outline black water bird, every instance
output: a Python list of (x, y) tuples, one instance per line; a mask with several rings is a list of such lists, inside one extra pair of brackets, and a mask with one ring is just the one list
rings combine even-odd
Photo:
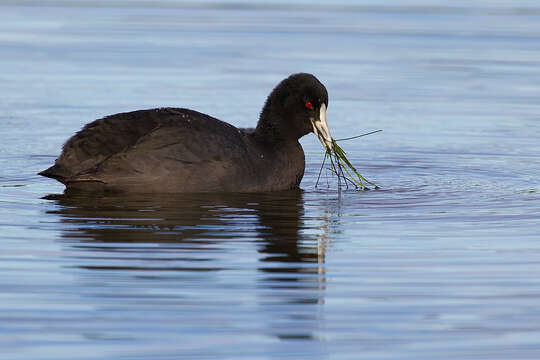
[(323, 84), (311, 74), (299, 73), (290, 76), (279, 83), (268, 96), (255, 129), (251, 131), (237, 128), (227, 123), (193, 110), (178, 108), (164, 108), (136, 111), (112, 115), (91, 122), (67, 141), (54, 165), (38, 174), (61, 181), (69, 189), (151, 193), (205, 192), (259, 192), (283, 190), (297, 188), (303, 176), (305, 164), (304, 153), (298, 139), (313, 131), (326, 149), (332, 139), (326, 122), (326, 109), (328, 105), (328, 93)]

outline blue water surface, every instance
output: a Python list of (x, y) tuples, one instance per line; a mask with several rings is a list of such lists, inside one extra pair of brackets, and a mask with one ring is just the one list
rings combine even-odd
[[(1, 359), (539, 359), (540, 355), (540, 8), (536, 1), (410, 1), (383, 3), (372, 1), (158, 1), (0, 1), (0, 347)], [(373, 191), (337, 190), (337, 181), (325, 170), (315, 186), (324, 151), (313, 134), (302, 139), (307, 165), (301, 191), (260, 194), (189, 194), (169, 196), (63, 195), (63, 185), (35, 174), (53, 163), (64, 141), (86, 123), (111, 113), (164, 106), (190, 107), (242, 127), (253, 127), (268, 93), (285, 76), (300, 71), (313, 73), (329, 88), (328, 122), (335, 139), (380, 129), (384, 132), (341, 143), (352, 163), (381, 189)]]

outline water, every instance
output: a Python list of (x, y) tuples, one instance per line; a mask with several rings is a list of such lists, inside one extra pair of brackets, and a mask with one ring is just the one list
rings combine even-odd
[[(322, 3), (310, 1), (272, 2), (111, 2), (67, 1), (0, 1), (0, 353), (3, 359), (443, 359), (538, 359), (540, 355), (540, 185), (538, 178), (540, 167), (540, 7), (533, 1), (430, 2), (417, 0), (382, 6), (375, 1)], [(314, 188), (323, 151), (313, 135), (301, 139), (308, 159), (301, 191), (267, 194), (104, 197), (64, 197), (62, 185), (34, 174), (52, 164), (64, 141), (85, 123), (110, 113), (162, 106), (182, 106), (196, 109), (243, 127), (253, 126), (267, 94), (286, 75), (300, 71), (313, 72), (326, 84), (331, 98), (327, 118), (336, 139), (382, 128), (384, 132), (341, 144), (362, 173), (382, 187), (378, 191), (337, 193), (335, 181), (324, 173), (320, 187)]]

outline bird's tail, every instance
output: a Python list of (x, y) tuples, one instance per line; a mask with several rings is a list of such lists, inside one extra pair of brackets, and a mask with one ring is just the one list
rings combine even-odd
[(65, 184), (66, 182), (72, 175), (68, 172), (61, 166), (57, 164), (56, 164), (38, 173), (38, 175), (54, 179)]

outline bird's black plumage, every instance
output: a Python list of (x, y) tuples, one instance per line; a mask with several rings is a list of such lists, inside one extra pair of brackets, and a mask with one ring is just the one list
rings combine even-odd
[(53, 166), (41, 172), (40, 175), (56, 179), (66, 185), (67, 189), (103, 190), (136, 192), (198, 192), (219, 191), (258, 192), (297, 188), (304, 174), (304, 154), (298, 139), (313, 130), (313, 120), (319, 117), (320, 106), (329, 104), (327, 90), (313, 75), (302, 73), (292, 75), (278, 84), (267, 98), (255, 130), (246, 131), (204, 114), (189, 109), (165, 108), (135, 111), (108, 116), (88, 124), (65, 143), (61, 154)]

